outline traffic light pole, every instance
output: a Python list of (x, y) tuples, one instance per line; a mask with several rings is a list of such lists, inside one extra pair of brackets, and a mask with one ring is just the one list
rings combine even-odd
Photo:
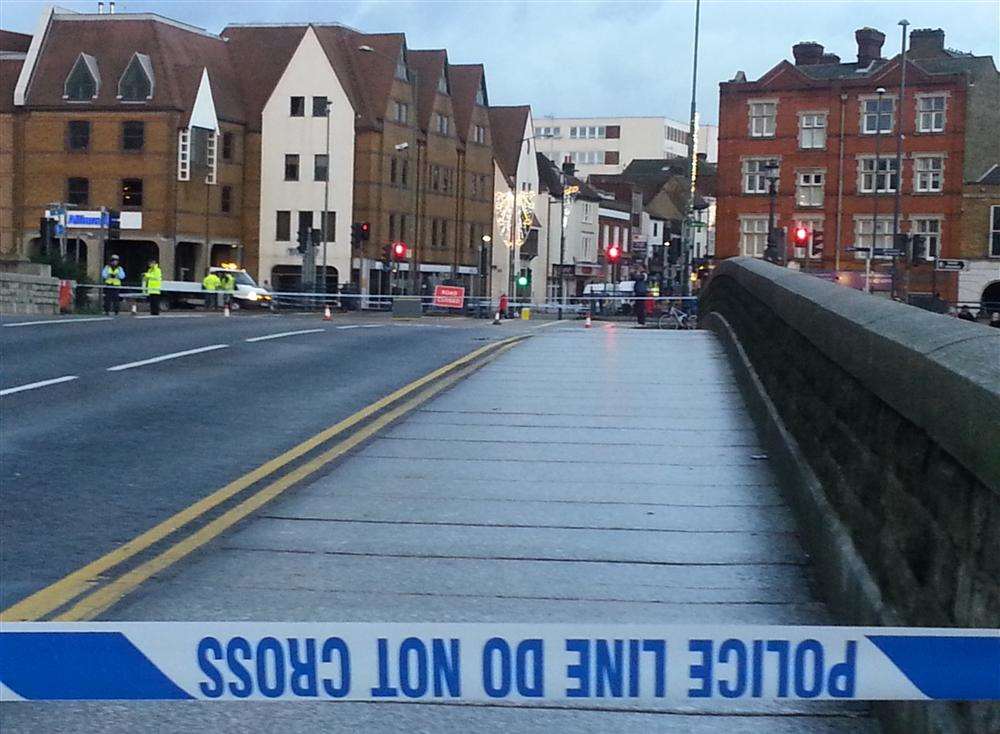
[(694, 33), (693, 65), (688, 148), (688, 174), (690, 181), (690, 187), (687, 205), (683, 213), (684, 219), (682, 226), (682, 256), (681, 291), (682, 295), (690, 295), (690, 271), (692, 264), (693, 229), (690, 224), (693, 217), (696, 182), (696, 157), (697, 115), (696, 97), (700, 15), (700, 0), (697, 0)]

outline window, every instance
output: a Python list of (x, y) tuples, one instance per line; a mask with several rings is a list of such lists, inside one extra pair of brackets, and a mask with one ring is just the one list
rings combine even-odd
[(435, 114), (435, 128), (438, 133), (444, 135), (449, 135), (450, 131), (450, 117), (436, 113)]
[(936, 192), (941, 192), (943, 188), (943, 156), (916, 156), (914, 160), (914, 191), (919, 192), (929, 193)]
[(768, 220), (767, 216), (745, 216), (740, 218), (740, 250), (741, 254), (754, 257), (762, 257), (767, 244)]
[(894, 98), (888, 97), (882, 97), (880, 106), (878, 98), (862, 99), (862, 134), (888, 133), (892, 131), (893, 127)]
[(606, 139), (620, 139), (620, 126), (607, 126), (606, 131)]
[(770, 137), (775, 135), (776, 125), (776, 102), (751, 102), (749, 105), (749, 128), (751, 137)]
[(405, 188), (408, 186), (408, 160), (403, 158), (401, 167), (400, 182), (402, 187)]
[(90, 121), (69, 121), (67, 124), (67, 146), (70, 151), (85, 151), (89, 149), (90, 129)]
[(393, 106), (392, 110), (393, 114), (393, 119), (397, 122), (404, 124), (408, 124), (408, 112), (409, 106), (408, 104), (397, 100), (393, 100)]
[(877, 179), (877, 188), (879, 193), (895, 192), (898, 182), (898, 173), (895, 168), (895, 158), (878, 158), (878, 170), (876, 176), (876, 158), (859, 158), (859, 191), (865, 193), (874, 193)]
[(486, 145), (486, 128), (479, 125), (475, 125), (473, 132), (473, 138), (476, 143)]
[(298, 214), (298, 231), (309, 230), (313, 227), (313, 211), (300, 211)]
[(431, 246), (436, 247), (438, 243), (438, 219), (431, 219)]
[(409, 80), (408, 69), (406, 62), (404, 49), (401, 49), (395, 68), (395, 77), (400, 80), (407, 81)]
[(284, 177), (286, 181), (299, 181), (299, 154), (285, 154), (285, 170)]
[(312, 117), (327, 117), (328, 98), (325, 96), (314, 96), (312, 99)]
[(776, 159), (752, 158), (743, 160), (743, 194), (767, 194), (769, 190), (768, 176), (777, 177), (780, 173), (779, 169), (780, 161)]
[(442, 247), (447, 247), (449, 243), (448, 232), (448, 220), (441, 220), (441, 243)]
[(302, 96), (292, 96), (290, 99), (290, 117), (303, 117), (305, 113), (305, 98)]
[(826, 113), (805, 113), (800, 115), (799, 120), (799, 147), (803, 149), (821, 149), (825, 148), (826, 140)]
[(590, 164), (605, 164), (605, 151), (581, 151), (579, 152), (574, 152), (570, 154), (571, 160), (576, 164), (581, 164), (585, 165)]
[(442, 170), (442, 190), (447, 193), (451, 192), (452, 177), (452, 173), (450, 168), (444, 167)]
[(69, 178), (67, 181), (67, 199), (68, 203), (80, 206), (85, 206), (89, 204), (89, 179), (85, 178)]
[(476, 105), (484, 106), (487, 104), (485, 88), (481, 83), (477, 90), (475, 101)]
[(917, 97), (917, 131), (922, 133), (943, 132), (945, 125), (946, 95), (923, 95)]
[(314, 181), (320, 182), (321, 181), (328, 181), (328, 157), (324, 154), (318, 154), (314, 156)]
[(445, 72), (443, 72), (439, 78), (437, 88), (437, 92), (444, 94), (449, 94), (449, 88), (447, 78)]
[(290, 211), (276, 211), (276, 232), (275, 237), (276, 241), (290, 241)]
[(321, 231), (325, 231), (325, 242), (335, 242), (336, 228), (336, 211), (320, 212), (320, 213), (320, 227)]
[(390, 159), (390, 167), (389, 178), (391, 184), (397, 184), (398, 159), (393, 155)]
[(99, 88), (99, 79), (97, 63), (93, 56), (80, 53), (64, 84), (64, 98), (73, 101), (90, 101), (98, 96)]
[[(874, 248), (879, 249), (887, 249), (893, 246), (893, 220), (891, 215), (884, 217), (880, 216), (875, 224)], [(871, 248), (873, 244), (873, 220), (871, 216), (859, 216), (855, 221), (855, 247)], [(858, 259), (863, 259), (868, 256), (866, 250), (855, 254)], [(875, 255), (876, 258), (888, 256)]]
[(579, 136), (578, 134), (579, 128), (574, 126), (569, 128), (569, 137), (573, 139), (580, 137)]
[(941, 219), (938, 217), (927, 217), (921, 218), (917, 217), (912, 219), (911, 234), (922, 236), (925, 241), (927, 254), (931, 258), (937, 258), (939, 255), (939, 251), (941, 239)]
[(126, 121), (122, 123), (122, 149), (125, 151), (141, 151), (144, 146), (144, 122), (140, 121)]
[(232, 161), (234, 156), (234, 136), (232, 132), (224, 132), (222, 138), (222, 156), (224, 161)]
[(1000, 205), (994, 205), (990, 207), (990, 242), (989, 257), (1000, 257)]
[(394, 242), (396, 239), (396, 214), (390, 213), (388, 216), (388, 239), (390, 243)]
[(612, 164), (617, 165), (620, 161), (620, 156), (619, 151), (604, 151), (603, 162), (606, 164)]
[(801, 171), (797, 173), (796, 190), (796, 201), (798, 206), (814, 206), (819, 207), (823, 205), (824, 189), (824, 173), (821, 171)]
[(143, 203), (143, 180), (134, 178), (122, 180), (121, 191), (121, 203), (122, 207), (141, 207)]
[(220, 212), (227, 213), (231, 212), (232, 202), (232, 190), (231, 186), (222, 186), (220, 194)]
[(135, 53), (118, 82), (118, 98), (127, 102), (143, 102), (152, 98), (153, 92), (152, 65), (148, 55)]

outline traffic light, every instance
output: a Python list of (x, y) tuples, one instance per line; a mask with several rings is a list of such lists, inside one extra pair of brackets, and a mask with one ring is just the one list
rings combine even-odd
[(924, 261), (930, 261), (931, 259), (927, 250), (927, 241), (925, 237), (921, 235), (913, 235), (910, 237), (911, 243), (911, 265), (917, 265)]
[(530, 275), (530, 271), (522, 270), (519, 275), (516, 282), (518, 287), (527, 287), (530, 283), (531, 278)]
[(310, 243), (310, 228), (306, 227), (301, 227), (297, 233), (297, 242), (298, 244), (297, 248), (299, 253), (304, 255), (305, 254)]
[(812, 245), (813, 253), (818, 256), (822, 256), (824, 245), (824, 235), (822, 231), (814, 231), (812, 236), (813, 240)]
[(49, 248), (54, 242), (56, 238), (56, 221), (43, 216), (39, 222), (39, 232), (41, 243), (42, 251), (47, 252)]
[(358, 245), (362, 242), (368, 240), (370, 236), (370, 223), (366, 222), (362, 222), (360, 223), (353, 223), (351, 227), (351, 239), (352, 245)]
[(406, 259), (408, 251), (407, 245), (404, 242), (398, 241), (392, 244), (391, 249), (392, 258), (398, 262)]
[(620, 246), (616, 244), (611, 244), (608, 248), (606, 252), (607, 258), (609, 262), (614, 264), (618, 263), (621, 257), (622, 252)]
[(119, 211), (108, 209), (108, 240), (119, 240), (121, 237), (121, 215)]
[(795, 247), (806, 247), (809, 240), (809, 228), (798, 224), (793, 231), (793, 241)]

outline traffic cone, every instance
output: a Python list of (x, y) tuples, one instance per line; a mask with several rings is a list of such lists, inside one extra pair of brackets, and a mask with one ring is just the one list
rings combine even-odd
[(224, 305), (223, 313), (224, 317), (230, 317), (231, 315), (230, 307), (228, 303)]
[(495, 325), (501, 325), (501, 316), (500, 311), (496, 311), (494, 317), (492, 324)]
[(131, 314), (133, 315), (137, 315), (138, 311), (136, 302), (132, 301), (134, 302), (131, 305)]
[(323, 321), (332, 321), (332, 315), (331, 310), (329, 305), (326, 305), (324, 310)]
[(590, 328), (592, 327), (592, 323), (591, 316), (590, 312), (587, 312), (586, 317), (585, 324), (585, 328)]

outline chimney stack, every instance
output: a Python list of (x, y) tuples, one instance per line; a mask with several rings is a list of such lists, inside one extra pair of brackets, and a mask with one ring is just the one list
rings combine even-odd
[(97, 4), (98, 6), (98, 14), (103, 14), (104, 9), (104, 5), (103, 1), (99, 0)]
[(841, 59), (838, 54), (830, 53), (824, 53), (821, 59), (821, 64), (837, 64), (841, 63)]
[(861, 67), (866, 67), (870, 65), (872, 61), (881, 59), (881, 52), (882, 46), (885, 40), (885, 35), (876, 29), (868, 27), (864, 27), (855, 31), (855, 36), (858, 47), (858, 65)]
[(109, 14), (114, 14), (115, 12), (115, 0), (110, 0), (109, 5)]
[(812, 65), (819, 64), (824, 54), (824, 48), (821, 44), (810, 41), (806, 41), (794, 45), (792, 50), (796, 66)]
[(943, 29), (916, 29), (910, 32), (910, 48), (907, 55), (912, 58), (923, 58), (939, 56), (944, 52), (944, 47), (945, 35)]

